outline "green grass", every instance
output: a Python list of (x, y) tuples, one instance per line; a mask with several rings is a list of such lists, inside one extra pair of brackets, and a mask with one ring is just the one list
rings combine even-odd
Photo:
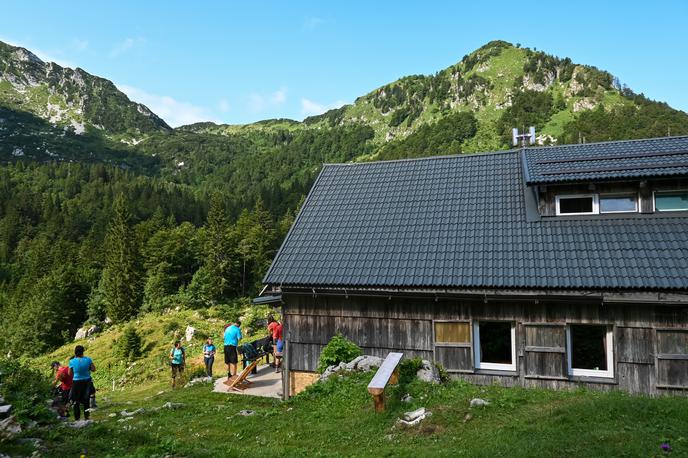
[[(477, 386), (458, 381), (439, 387), (416, 382), (404, 388), (388, 388), (387, 411), (377, 414), (365, 387), (372, 374), (360, 374), (347, 379), (338, 379), (315, 386), (288, 402), (240, 395), (212, 393), (207, 385), (156, 394), (166, 387), (158, 383), (100, 395), (101, 408), (94, 416), (98, 423), (82, 430), (65, 429), (61, 426), (30, 434), (43, 439), (47, 450), (44, 456), (76, 456), (86, 449), (88, 456), (325, 456), (351, 455), (362, 456), (567, 456), (588, 457), (611, 456), (661, 456), (660, 443), (669, 441), (674, 450), (671, 456), (688, 456), (688, 399), (635, 397), (616, 392), (562, 391)], [(416, 427), (405, 429), (394, 426), (402, 412), (419, 407), (427, 407), (433, 414)], [(141, 407), (148, 409), (162, 405), (167, 401), (184, 403), (181, 409), (144, 412), (125, 423), (108, 415)], [(491, 404), (484, 408), (469, 408), (469, 402), (474, 396), (489, 400)], [(415, 398), (411, 404), (401, 403), (398, 398), (408, 391)], [(237, 415), (241, 409), (255, 410), (255, 415), (246, 417)], [(15, 453), (30, 453), (31, 446), (24, 449), (13, 448)], [(468, 412), (473, 417), (465, 422)]]

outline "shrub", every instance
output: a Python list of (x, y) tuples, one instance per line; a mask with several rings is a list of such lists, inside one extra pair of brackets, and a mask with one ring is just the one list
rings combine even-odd
[(117, 351), (120, 357), (131, 360), (135, 359), (141, 355), (141, 346), (142, 342), (140, 336), (133, 326), (127, 326), (122, 335), (117, 342)]
[(354, 343), (339, 333), (332, 337), (328, 344), (323, 349), (320, 356), (318, 370), (321, 374), (329, 366), (338, 364), (341, 362), (348, 362), (361, 355), (362, 353), (361, 349)]
[(47, 401), (50, 397), (51, 389), (49, 379), (38, 371), (21, 364), (16, 360), (0, 358), (0, 395), (4, 397), (5, 401), (13, 406), (13, 410), (19, 421), (23, 423), (29, 420), (33, 420), (41, 422), (48, 422), (54, 418), (54, 414), (48, 407)]
[(406, 385), (410, 383), (415, 379), (417, 371), (422, 368), (422, 362), (421, 358), (415, 357), (417, 358), (404, 359), (399, 365), (399, 385)]

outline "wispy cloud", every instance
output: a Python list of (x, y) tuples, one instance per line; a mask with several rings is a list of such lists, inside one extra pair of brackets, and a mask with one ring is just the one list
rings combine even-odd
[(342, 107), (346, 102), (339, 100), (333, 103), (329, 104), (322, 104), (309, 99), (303, 98), (301, 100), (301, 112), (302, 116), (309, 116), (321, 114), (329, 110)]
[(312, 30), (317, 28), (326, 22), (323, 18), (315, 16), (310, 16), (305, 18), (302, 25), (304, 30)]
[(89, 41), (84, 39), (74, 38), (72, 41), (72, 48), (79, 52), (85, 51), (89, 46)]
[(281, 87), (281, 88), (271, 93), (266, 94), (262, 93), (252, 93), (247, 96), (247, 109), (252, 113), (259, 113), (269, 109), (278, 107), (284, 104), (287, 99), (287, 87)]
[(219, 101), (218, 106), (221, 112), (225, 113), (229, 111), (230, 110), (230, 106), (229, 101), (225, 98), (224, 98)]
[(115, 44), (112, 48), (109, 55), (112, 59), (113, 58), (117, 57), (127, 52), (133, 48), (141, 45), (145, 43), (145, 39), (141, 37), (129, 37)]
[(206, 108), (177, 100), (169, 96), (153, 94), (138, 88), (122, 84), (117, 84), (118, 89), (125, 93), (132, 100), (144, 104), (173, 127), (200, 122), (207, 121), (220, 122), (213, 118)]

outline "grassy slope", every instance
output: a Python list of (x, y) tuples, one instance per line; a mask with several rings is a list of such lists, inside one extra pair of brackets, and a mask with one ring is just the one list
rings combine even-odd
[[(74, 456), (86, 449), (89, 456), (302, 456), (358, 455), (363, 456), (607, 456), (660, 456), (660, 443), (669, 440), (674, 450), (673, 456), (688, 456), (688, 399), (634, 397), (618, 393), (599, 393), (583, 391), (560, 392), (491, 386), (480, 388), (460, 381), (436, 388), (417, 381), (404, 389), (388, 388), (388, 410), (380, 414), (375, 413), (365, 387), (372, 374), (363, 374), (348, 379), (336, 380), (309, 390), (286, 403), (271, 399), (212, 393), (208, 385), (158, 393), (165, 385), (157, 383), (136, 387), (124, 392), (101, 393), (101, 408), (95, 415), (97, 424), (82, 430), (65, 432), (61, 427), (39, 434), (49, 449), (45, 456)], [(422, 406), (431, 410), (434, 414), (415, 429), (401, 429), (394, 426), (401, 413)], [(142, 413), (126, 423), (110, 417), (109, 413), (160, 406), (168, 401), (185, 403), (181, 409)], [(477, 396), (490, 400), (491, 406), (469, 409), (470, 399)], [(411, 405), (397, 401), (402, 392), (410, 392), (415, 400)], [(242, 409), (256, 410), (256, 415), (247, 417), (236, 415)], [(14, 453), (29, 452), (30, 446), (23, 449), (14, 448)], [(463, 421), (469, 411), (473, 419)]]
[[(166, 355), (173, 340), (182, 335), (188, 324), (197, 328), (197, 337), (187, 346), (191, 371), (201, 363), (200, 346), (204, 335), (218, 336), (226, 319), (212, 310), (208, 312), (181, 311), (163, 315), (148, 314), (134, 324), (143, 337), (144, 354), (133, 367), (120, 362), (112, 349), (123, 328), (116, 327), (84, 343), (99, 369), (95, 376), (101, 408), (93, 416), (98, 423), (84, 430), (66, 430), (63, 426), (31, 432), (29, 436), (42, 438), (47, 449), (45, 456), (75, 456), (84, 450), (91, 456), (238, 456), (313, 455), (412, 456), (422, 455), (448, 456), (660, 456), (660, 443), (668, 440), (674, 449), (673, 456), (688, 456), (688, 398), (645, 398), (616, 393), (534, 390), (493, 386), (481, 387), (458, 381), (437, 388), (417, 381), (404, 388), (388, 389), (388, 411), (375, 414), (366, 386), (372, 374), (362, 374), (317, 385), (287, 403), (272, 399), (212, 393), (209, 385), (170, 390)], [(396, 420), (403, 412), (424, 406), (434, 413), (418, 427), (406, 430), (394, 428)], [(146, 412), (129, 421), (119, 422), (119, 411), (158, 407), (169, 401), (184, 404), (181, 409)], [(66, 360), (73, 345), (69, 345), (51, 354), (34, 360), (34, 364), (45, 368), (52, 359)], [(31, 454), (32, 445), (0, 445), (0, 453)], [(475, 397), (487, 398), (492, 404), (485, 409), (468, 409), (469, 401)], [(400, 403), (400, 396), (409, 391), (415, 400), (410, 404)], [(256, 410), (255, 416), (245, 417), (236, 415), (242, 409)], [(215, 376), (222, 375), (224, 365), (219, 360), (215, 366)], [(267, 310), (255, 311), (255, 316), (263, 316)], [(474, 418), (463, 422), (468, 411)], [(111, 390), (113, 378), (116, 382), (117, 390)]]

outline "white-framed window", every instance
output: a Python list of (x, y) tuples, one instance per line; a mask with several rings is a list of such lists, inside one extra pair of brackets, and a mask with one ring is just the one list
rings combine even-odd
[(574, 194), (570, 195), (556, 195), (556, 215), (582, 215), (595, 214), (599, 213), (599, 209), (598, 194)]
[(474, 339), (474, 359), (476, 369), (512, 371), (516, 371), (516, 356), (515, 323), (510, 321), (474, 321), (473, 327)]
[(680, 191), (658, 191), (654, 192), (654, 210), (657, 212), (682, 211), (688, 211), (688, 190), (684, 190)]
[(612, 378), (614, 377), (613, 335), (611, 326), (605, 325), (577, 324), (568, 324), (566, 332), (568, 361), (568, 372), (570, 376)]
[(599, 194), (599, 211), (601, 214), (612, 213), (627, 213), (638, 212), (639, 204), (637, 194), (629, 193), (625, 194)]

